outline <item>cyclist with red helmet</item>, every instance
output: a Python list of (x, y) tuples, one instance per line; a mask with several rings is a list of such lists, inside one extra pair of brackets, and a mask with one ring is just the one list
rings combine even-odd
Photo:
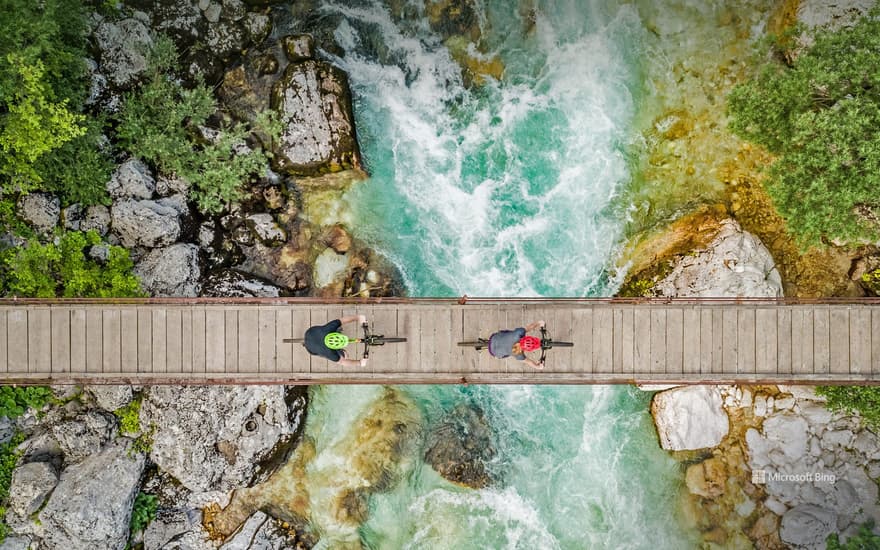
[(490, 335), (488, 349), (490, 354), (494, 357), (502, 359), (511, 356), (516, 359), (524, 361), (534, 368), (543, 370), (544, 364), (527, 357), (524, 353), (541, 350), (541, 339), (527, 334), (529, 332), (545, 326), (544, 321), (536, 321), (524, 327), (519, 327), (512, 330), (502, 330)]

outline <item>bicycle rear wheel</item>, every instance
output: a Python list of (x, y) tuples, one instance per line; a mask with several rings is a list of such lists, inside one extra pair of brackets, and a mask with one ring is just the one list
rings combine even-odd
[(303, 343), (305, 339), (299, 338), (291, 338), (289, 339), (285, 339), (284, 338), (283, 343)]
[(460, 347), (471, 347), (477, 350), (481, 350), (487, 347), (487, 342), (473, 341), (466, 342), (459, 342), (456, 344)]
[(547, 347), (549, 348), (556, 347), (573, 347), (575, 343), (569, 342), (555, 341), (551, 341)]

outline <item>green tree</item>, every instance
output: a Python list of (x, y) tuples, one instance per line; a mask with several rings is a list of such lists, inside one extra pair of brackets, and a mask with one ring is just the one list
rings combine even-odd
[(739, 135), (765, 147), (778, 157), (769, 170), (768, 191), (780, 213), (786, 218), (789, 227), (803, 245), (818, 244), (823, 238), (855, 241), (880, 237), (880, 135), (876, 130), (880, 125), (880, 21), (875, 10), (872, 17), (863, 18), (853, 27), (835, 31), (815, 30), (813, 45), (798, 54), (790, 66), (783, 63), (781, 55), (767, 55), (755, 78), (735, 88), (728, 97), (730, 128)]
[(875, 428), (880, 428), (880, 387), (874, 386), (821, 386), (817, 388), (817, 393), (827, 398), (826, 407), (832, 410), (859, 414), (867, 424)]
[(173, 45), (166, 37), (157, 40), (150, 58), (150, 66), (146, 81), (142, 87), (127, 95), (118, 118), (117, 137), (122, 147), (153, 165), (161, 172), (181, 176), (192, 184), (190, 196), (204, 213), (217, 213), (226, 203), (240, 198), (243, 184), (249, 177), (262, 171), (269, 153), (258, 150), (240, 150), (251, 130), (259, 130), (271, 138), (280, 135), (280, 127), (274, 118), (264, 115), (251, 128), (244, 124), (228, 124), (209, 138), (201, 131), (216, 108), (210, 88), (200, 84), (189, 91), (169, 76), (177, 58)]

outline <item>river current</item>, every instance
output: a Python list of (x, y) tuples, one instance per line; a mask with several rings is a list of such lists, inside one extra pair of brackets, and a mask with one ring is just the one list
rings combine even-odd
[[(613, 267), (629, 222), (638, 210), (627, 193), (636, 185), (641, 135), (637, 127), (656, 89), (648, 84), (646, 64), (670, 61), (650, 58), (660, 50), (649, 46), (658, 25), (675, 26), (717, 15), (718, 7), (673, 1), (663, 22), (663, 7), (596, 0), (540, 2), (476, 1), (480, 48), (468, 44), (470, 58), (504, 65), (503, 77), (472, 85), (446, 38), (431, 27), (423, 2), (344, 2), (322, 4), (321, 11), (340, 20), (333, 36), (345, 52), (331, 57), (351, 78), (359, 139), (370, 179), (354, 187), (345, 198), (357, 226), (355, 231), (398, 265), (411, 296), (612, 296), (618, 284)], [(677, 518), (683, 471), (660, 447), (648, 411), (650, 394), (628, 387), (485, 386), (481, 387), (420, 386), (398, 388), (418, 407), (424, 434), (462, 403), (482, 411), (493, 431), (494, 456), (487, 466), (495, 482), (485, 489), (465, 489), (444, 480), (424, 463), (424, 448), (410, 450), (401, 480), (369, 497), (369, 514), (356, 535), (367, 548), (521, 548), (526, 549), (629, 548), (662, 549), (691, 547), (696, 538)], [(320, 438), (345, 431), (381, 392), (379, 388), (323, 387), (314, 389), (306, 432), (319, 440), (316, 469), (322, 467)]]

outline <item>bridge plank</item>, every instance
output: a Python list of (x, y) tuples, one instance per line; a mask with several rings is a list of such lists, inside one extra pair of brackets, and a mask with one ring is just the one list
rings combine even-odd
[(182, 372), (182, 337), (181, 310), (176, 308), (169, 308), (166, 312), (166, 317), (165, 321), (166, 325), (166, 372), (172, 373), (177, 372)]
[(8, 369), (8, 346), (7, 323), (7, 316), (8, 308), (0, 308), (0, 373), (5, 373)]
[(85, 373), (101, 373), (103, 369), (103, 310), (98, 308), (90, 308), (85, 310)]
[(667, 332), (666, 336), (667, 358), (665, 372), (679, 375), (683, 372), (684, 352), (684, 314), (681, 308), (668, 308), (666, 314)]
[(152, 353), (152, 372), (157, 373), (163, 373), (167, 372), (167, 328), (166, 322), (167, 316), (167, 310), (163, 308), (152, 310), (151, 315)]
[(259, 372), (259, 312), (255, 307), (241, 308), (238, 313), (238, 341), (237, 345), (238, 353), (237, 363), (238, 367), (237, 372), (244, 373), (255, 373)]
[(10, 373), (24, 373), (28, 372), (29, 356), (29, 347), (28, 324), (29, 310), (26, 308), (17, 308), (7, 312), (7, 330), (9, 347), (7, 353), (7, 371)]
[[(612, 311), (613, 324), (612, 363), (612, 371), (616, 373), (623, 373), (623, 310), (615, 307)], [(579, 366), (576, 362), (573, 366), (575, 370), (579, 370)], [(577, 357), (576, 351), (573, 356)]]
[(857, 306), (851, 311), (850, 324), (851, 331), (850, 350), (850, 367), (849, 372), (855, 374), (865, 374), (871, 372), (871, 310), (863, 306)]
[(138, 322), (136, 308), (125, 307), (120, 310), (120, 337), (121, 353), (120, 372), (129, 373), (136, 373), (138, 365)]
[(751, 374), (755, 373), (756, 367), (756, 311), (752, 309), (738, 308), (737, 313), (737, 372), (742, 373)]
[(830, 339), (829, 310), (825, 307), (821, 306), (813, 311), (814, 333), (813, 343), (814, 361), (813, 372), (817, 374), (829, 373), (830, 361)]
[(722, 340), (723, 344), (721, 368), (723, 373), (728, 374), (736, 374), (739, 365), (738, 318), (738, 313), (736, 309), (724, 309), (722, 312)]
[(43, 307), (32, 307), (28, 315), (28, 372), (37, 373), (51, 373), (51, 332), (50, 309)]
[[(880, 375), (880, 309), (872, 309), (871, 324), (871, 354), (872, 358), (871, 363), (872, 364), (871, 371), (872, 375)], [(10, 342), (12, 336), (10, 331)]]
[(700, 369), (700, 374), (711, 374), (714, 365), (713, 358), (717, 357), (714, 346), (714, 329), (713, 310), (705, 307), (698, 308), (700, 316), (700, 333), (699, 337)]
[[(450, 308), (451, 320), (449, 343), (449, 352), (450, 372), (457, 373), (461, 373), (466, 371), (466, 366), (465, 354), (471, 355), (477, 353), (473, 350), (469, 351), (457, 344), (466, 340), (466, 336), (464, 332), (464, 312), (465, 306), (461, 306), (455, 305)], [(508, 320), (512, 314), (511, 311), (508, 311)]]
[[(292, 313), (290, 308), (284, 307), (276, 309), (276, 354), (277, 358), (276, 367), (276, 372), (288, 373), (293, 372), (292, 357), (292, 348), (291, 344), (283, 342), (284, 338), (292, 338)], [(233, 310), (227, 310), (227, 316), (235, 311)]]
[(442, 325), (442, 317), (441, 312), (433, 308), (426, 308), (417, 310), (421, 318), (420, 364), (417, 372), (433, 373), (441, 371), (438, 361), (438, 333), (446, 328)]
[[(400, 364), (400, 358), (404, 357), (406, 347), (411, 345), (408, 334), (401, 333), (398, 329), (398, 308), (390, 306), (380, 306), (365, 314), (372, 333), (388, 336), (398, 336), (407, 338), (407, 342), (402, 345), (385, 346), (381, 348), (376, 348), (371, 350), (366, 372), (381, 373), (394, 372), (394, 366)], [(358, 347), (362, 350), (363, 346)]]
[(755, 368), (754, 372), (764, 374), (776, 374), (778, 367), (778, 325), (777, 310), (765, 308), (755, 310)]
[(228, 369), (226, 363), (227, 355), (226, 344), (227, 340), (226, 329), (226, 315), (224, 309), (217, 307), (210, 307), (205, 309), (205, 360), (206, 372), (216, 373), (229, 372), (235, 372), (235, 369)]
[(711, 372), (714, 374), (724, 373), (725, 345), (724, 331), (725, 327), (724, 318), (724, 310), (721, 308), (714, 308), (712, 314), (712, 368)]
[(582, 372), (593, 372), (594, 365), (593, 350), (593, 308), (585, 308), (581, 309), (575, 309), (571, 311), (572, 321), (571, 341), (575, 343), (576, 348), (575, 353), (579, 363)]
[(793, 374), (812, 374), (814, 361), (813, 348), (813, 316), (812, 311), (799, 308), (792, 311), (792, 350)]
[[(621, 372), (629, 374), (634, 373), (634, 347), (635, 343), (634, 320), (634, 311), (632, 307), (622, 307), (621, 337), (622, 341), (621, 352)], [(576, 347), (582, 344), (576, 341)]]
[(610, 309), (606, 308), (596, 308), (593, 312), (593, 323), (592, 340), (593, 358), (592, 371), (598, 373), (609, 373), (613, 372), (613, 316)]
[[(573, 320), (570, 308), (556, 307), (553, 311), (553, 326), (549, 326), (549, 320), (547, 327), (551, 332), (552, 338), (557, 341), (573, 342)], [(556, 347), (547, 354), (548, 360), (551, 354), (558, 372), (574, 372), (578, 367), (576, 366), (578, 357), (573, 348), (569, 347)], [(608, 347), (609, 351), (608, 362), (608, 369), (612, 369), (612, 356), (613, 344), (612, 340), (613, 330), (613, 319), (609, 316), (609, 324), (608, 328), (609, 336)], [(539, 329), (531, 333), (536, 336), (540, 336)], [(533, 358), (537, 360), (539, 353), (532, 353)]]
[[(403, 307), (398, 310), (396, 334), (405, 334), (407, 339), (406, 344), (397, 349), (398, 363), (384, 366), (389, 372), (410, 371), (418, 372), (421, 368), (421, 317), (413, 308)], [(385, 348), (378, 348), (371, 351), (371, 354), (376, 353), (384, 357)], [(385, 335), (390, 334), (386, 331)]]
[(701, 318), (701, 311), (697, 308), (693, 307), (689, 307), (683, 310), (683, 324), (682, 333), (683, 349), (682, 372), (686, 374), (699, 374), (701, 367), (701, 357), (700, 357), (702, 341)]
[(777, 312), (777, 373), (782, 374), (790, 374), (792, 370), (792, 309), (789, 307), (781, 307)]
[(666, 336), (666, 321), (667, 313), (666, 309), (657, 307), (658, 308), (651, 308), (650, 315), (651, 320), (650, 329), (650, 372), (654, 374), (666, 372), (667, 355)]
[(192, 368), (194, 373), (202, 373), (206, 372), (206, 309), (203, 307), (194, 307), (191, 309), (192, 321)]
[(181, 332), (181, 371), (190, 373), (193, 372), (193, 354), (192, 309), (188, 307), (180, 310)]
[(829, 328), (830, 332), (829, 353), (829, 366), (830, 372), (840, 374), (847, 374), (850, 370), (850, 312), (848, 307), (834, 307), (829, 312)]
[(259, 371), (262, 373), (268, 373), (275, 372), (276, 353), (275, 312), (274, 308), (268, 307), (260, 307), (258, 311), (259, 331)]
[(634, 367), (636, 372), (651, 372), (651, 309), (640, 308), (634, 311), (635, 344), (634, 357)]
[(117, 373), (121, 372), (121, 312), (117, 309), (108, 309), (103, 311), (102, 320), (102, 332), (103, 336), (102, 357), (102, 373)]
[(71, 371), (70, 358), (71, 360), (71, 343), (70, 308), (54, 307), (50, 309), (51, 335), (51, 343), (50, 348), (51, 352), (50, 371), (54, 374), (65, 374)]
[[(311, 317), (310, 310), (306, 307), (293, 307), (291, 311), (292, 319), (291, 338), (302, 339), (306, 331), (310, 327)], [(293, 372), (303, 372), (307, 373), (311, 372), (311, 356), (301, 343), (291, 343), (291, 347), (293, 366)]]
[(137, 308), (137, 346), (138, 350), (137, 357), (137, 366), (138, 372), (153, 372), (152, 359), (153, 346), (152, 337), (152, 318), (151, 311), (146, 308)]

